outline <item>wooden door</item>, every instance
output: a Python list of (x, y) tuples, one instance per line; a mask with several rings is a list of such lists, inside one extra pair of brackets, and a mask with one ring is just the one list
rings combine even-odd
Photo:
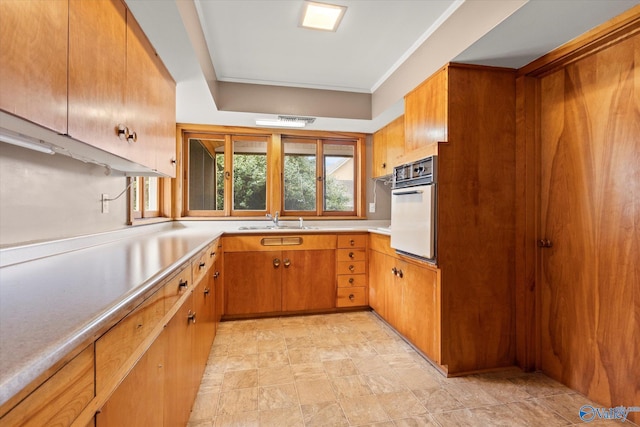
[(335, 250), (325, 250), (284, 251), (282, 255), (283, 259), (282, 282), (282, 311), (293, 311), (335, 308), (336, 297)]
[(119, 124), (127, 125), (125, 107), (126, 55), (126, 8), (121, 0), (96, 1), (86, 0), (70, 0), (69, 5), (70, 20), (69, 29), (69, 133), (74, 138), (126, 158), (129, 144), (126, 140), (119, 138), (116, 129)]
[(405, 149), (407, 153), (424, 146), (448, 140), (447, 131), (447, 75), (448, 69), (444, 68), (433, 75), (405, 97), (405, 114), (404, 118), (405, 136)]
[(373, 134), (372, 141), (372, 157), (373, 161), (372, 170), (372, 178), (376, 178), (384, 176), (390, 173), (390, 169), (388, 168), (387, 161), (386, 147), (387, 127), (385, 126)]
[(640, 276), (638, 268), (640, 257), (640, 235), (638, 227), (640, 206), (640, 36), (636, 35), (543, 77), (540, 81), (541, 106), (540, 159), (540, 239), (549, 239), (550, 247), (539, 248), (540, 270), (538, 275), (541, 307), (541, 366), (544, 372), (584, 394), (606, 407), (640, 401), (640, 371), (637, 365), (640, 355), (639, 337), (640, 333)]
[(403, 300), (402, 305), (403, 309), (401, 322), (404, 326), (405, 336), (424, 353), (435, 362), (440, 363), (440, 353), (439, 349), (440, 339), (440, 300), (438, 290), (437, 275), (436, 271), (410, 263), (405, 263), (403, 270), (402, 286), (403, 290), (402, 295)]
[(230, 252), (224, 254), (225, 292), (225, 314), (228, 315), (264, 313), (281, 311), (282, 306), (281, 289), (281, 275), (284, 268), (282, 264), (282, 251), (250, 251), (248, 252)]
[(392, 276), (390, 272), (392, 267), (390, 262), (391, 257), (376, 251), (369, 251), (369, 304), (373, 310), (377, 312), (384, 319), (388, 318), (386, 301), (387, 285), (389, 287)]
[(163, 425), (163, 412), (162, 407), (164, 396), (165, 366), (165, 356), (166, 334), (162, 333), (154, 342), (118, 387), (96, 416), (96, 427), (112, 427), (129, 426), (133, 427), (158, 426)]
[(193, 299), (189, 297), (168, 324), (163, 333), (166, 335), (165, 360), (164, 413), (164, 426), (183, 426), (187, 424), (192, 404), (197, 391), (194, 381), (194, 340), (193, 323), (189, 320), (189, 316), (193, 311)]
[(32, 1), (16, 0), (1, 0), (0, 5), (0, 63), (2, 67), (0, 81), (0, 109), (12, 114), (22, 117), (62, 134), (67, 133), (67, 54), (69, 17), (68, 2), (64, 0)]

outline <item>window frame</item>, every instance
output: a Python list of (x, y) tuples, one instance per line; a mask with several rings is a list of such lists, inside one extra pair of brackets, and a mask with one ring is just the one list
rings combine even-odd
[[(282, 217), (302, 217), (306, 219), (366, 219), (366, 142), (367, 134), (362, 133), (302, 130), (285, 129), (287, 130), (228, 126), (183, 124), (177, 123), (177, 149), (178, 153), (177, 176), (173, 191), (173, 210), (175, 219), (188, 220), (217, 219), (222, 220), (254, 219), (265, 214), (275, 215), (276, 211), (280, 212)], [(195, 137), (207, 138), (213, 135), (224, 135), (230, 145), (232, 138), (240, 136), (255, 136), (268, 138), (267, 159), (267, 211), (232, 211), (232, 189), (229, 185), (233, 176), (229, 175), (225, 182), (225, 211), (190, 210), (188, 205), (189, 177), (188, 165), (189, 159), (188, 139)], [(323, 207), (324, 199), (316, 196), (316, 211), (284, 211), (284, 145), (281, 140), (285, 139), (303, 139), (307, 141), (328, 140), (336, 142), (349, 141), (354, 144), (354, 210), (349, 212), (325, 211)], [(225, 158), (225, 172), (232, 174), (232, 160)], [(232, 156), (232, 148), (225, 147), (225, 156)], [(325, 159), (316, 153), (316, 162), (322, 163)]]
[[(171, 179), (167, 178), (151, 176), (134, 176), (132, 177), (127, 177), (127, 225), (136, 225), (167, 221), (171, 220), (170, 216), (171, 208)], [(149, 210), (145, 209), (144, 182), (145, 178), (158, 178), (157, 190), (158, 210)], [(134, 194), (132, 186), (136, 182), (139, 196), (139, 210), (134, 210)]]

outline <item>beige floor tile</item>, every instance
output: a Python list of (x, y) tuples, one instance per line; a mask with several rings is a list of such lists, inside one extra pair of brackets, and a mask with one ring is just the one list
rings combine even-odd
[(257, 342), (258, 352), (259, 354), (268, 352), (279, 351), (286, 351), (287, 347), (284, 338), (280, 337), (280, 338), (271, 339), (267, 340), (261, 340)]
[(261, 368), (283, 366), (289, 366), (289, 353), (285, 350), (280, 350), (278, 351), (274, 351), (262, 353), (258, 354), (258, 367)]
[(225, 368), (225, 372), (230, 371), (256, 369), (258, 368), (258, 354), (252, 354), (250, 355), (240, 355), (228, 356), (226, 362)]
[(494, 377), (472, 377), (472, 383), (501, 403), (507, 403), (514, 402), (531, 398), (523, 386), (515, 384), (506, 378)]
[(461, 409), (465, 407), (444, 388), (440, 387), (435, 387), (428, 389), (413, 390), (413, 393), (425, 408), (431, 413), (435, 413)]
[(317, 355), (321, 361), (333, 360), (342, 359), (349, 357), (348, 352), (344, 348), (344, 346), (330, 346), (316, 347), (316, 351)]
[(299, 407), (299, 403), (297, 393), (293, 383), (277, 385), (272, 386), (260, 387), (258, 395), (258, 408), (260, 411), (295, 407)]
[(493, 406), (487, 406), (470, 409), (465, 409), (433, 414), (434, 419), (443, 426), (449, 427), (485, 427), (489, 426), (496, 427), (500, 426), (509, 427), (521, 427), (526, 426), (523, 420), (516, 418), (505, 405), (495, 405)]
[(329, 331), (312, 331), (310, 337), (312, 341), (312, 345), (317, 347), (324, 346), (341, 346), (344, 344), (339, 340), (337, 335)]
[(340, 400), (340, 404), (348, 420), (351, 425), (357, 425), (370, 424), (388, 421), (390, 420), (384, 409), (373, 394), (368, 396), (362, 396)]
[(306, 427), (327, 426), (348, 426), (349, 424), (340, 405), (336, 402), (321, 402), (323, 403), (310, 404), (301, 406), (304, 424)]
[(372, 345), (368, 343), (355, 343), (351, 344), (345, 344), (345, 348), (350, 357), (355, 358), (371, 358), (377, 356), (378, 354)]
[(365, 343), (369, 341), (359, 330), (355, 330), (345, 333), (341, 332), (335, 334), (336, 338), (340, 341), (341, 344), (348, 344)]
[(308, 337), (309, 335), (309, 330), (307, 327), (303, 326), (293, 326), (291, 327), (283, 327), (282, 329), (282, 333), (285, 338), (302, 337)]
[(390, 369), (390, 367), (387, 362), (383, 360), (381, 356), (376, 355), (373, 357), (364, 357), (366, 358), (351, 357), (354, 364), (360, 373), (365, 374), (376, 371)]
[(253, 388), (249, 388), (233, 390), (221, 393), (220, 396), (218, 415), (233, 414), (251, 411), (257, 411), (258, 407), (258, 387)]
[(378, 395), (378, 400), (391, 420), (400, 419), (408, 417), (426, 415), (427, 411), (426, 409), (411, 392), (407, 391), (405, 392), (393, 393), (389, 393)]
[(297, 337), (291, 337), (285, 338), (286, 347), (288, 350), (304, 348), (315, 347), (311, 336), (299, 336)]
[(258, 411), (250, 411), (252, 412), (247, 412), (232, 414), (224, 414), (221, 416), (217, 417), (215, 427), (259, 427), (259, 415)]
[(292, 370), (296, 381), (301, 380), (322, 380), (328, 378), (327, 374), (322, 363), (317, 362), (315, 363), (300, 364), (294, 365), (290, 365)]
[(396, 368), (395, 371), (397, 374), (399, 379), (411, 390), (430, 388), (439, 386), (440, 384), (432, 375), (429, 371), (416, 366), (412, 367), (406, 368)]
[(445, 384), (444, 388), (462, 404), (465, 408), (472, 408), (490, 405), (498, 405), (500, 402), (490, 395), (486, 393), (483, 389), (470, 382), (464, 383)]
[(321, 380), (308, 380), (296, 381), (295, 383), (298, 393), (300, 404), (304, 405), (324, 402), (335, 401), (336, 397), (330, 382), (329, 380), (325, 379)]
[(362, 376), (356, 375), (354, 376), (347, 376), (332, 378), (331, 383), (338, 399), (349, 398), (366, 395), (370, 395), (373, 393)]
[(408, 390), (406, 386), (399, 380), (397, 373), (390, 369), (383, 369), (375, 371), (369, 372), (363, 375), (367, 383), (374, 394), (390, 393), (404, 391)]
[(253, 355), (258, 353), (258, 348), (257, 341), (253, 340), (249, 341), (247, 340), (237, 344), (228, 346), (227, 353), (228, 356), (243, 355)]
[(275, 409), (260, 411), (259, 416), (260, 427), (298, 427), (303, 425), (303, 421), (301, 412), (299, 406)]
[(357, 375), (359, 373), (351, 359), (340, 359), (338, 360), (330, 360), (322, 362), (323, 366), (329, 377), (337, 377)]
[(219, 393), (210, 393), (206, 392), (204, 393), (198, 393), (191, 412), (190, 421), (206, 420), (210, 421), (213, 420), (216, 415), (218, 409)]
[(513, 414), (513, 416), (522, 420), (526, 426), (533, 427), (555, 427), (566, 426), (571, 424), (568, 420), (560, 416), (559, 414), (543, 405), (535, 399), (529, 399), (531, 400), (526, 400), (507, 404), (506, 406)]
[(603, 406), (594, 403), (581, 394), (575, 393), (567, 393), (548, 396), (537, 399), (538, 402), (545, 407), (552, 410), (573, 423), (583, 423), (579, 415), (580, 408), (585, 405), (590, 405), (599, 408)]
[(441, 427), (432, 417), (431, 415), (423, 415), (416, 417), (405, 418), (398, 420), (394, 420), (395, 426), (400, 427)]
[(388, 364), (392, 368), (399, 369), (403, 369), (420, 367), (415, 359), (412, 354), (413, 353), (405, 352), (401, 353), (380, 355), (380, 358)]
[(222, 385), (222, 391), (224, 392), (237, 389), (257, 387), (258, 385), (258, 369), (250, 369), (252, 370), (230, 371), (225, 373), (223, 378)]
[(257, 331), (256, 339), (259, 344), (262, 341), (268, 341), (279, 340), (283, 339), (283, 335), (281, 329), (270, 329), (268, 330), (261, 330)]
[(266, 318), (256, 322), (255, 327), (256, 330), (261, 331), (277, 329), (282, 329), (282, 323), (280, 318)]
[(293, 372), (290, 366), (277, 366), (279, 367), (260, 368), (258, 371), (258, 381), (260, 386), (265, 386), (281, 384), (293, 383), (294, 379)]
[(321, 362), (320, 358), (317, 351), (315, 347), (310, 347), (306, 348), (300, 348), (292, 349), (288, 350), (289, 360), (292, 365), (301, 364), (316, 363)]
[(513, 383), (524, 388), (527, 393), (534, 397), (541, 397), (559, 394), (569, 393), (571, 390), (565, 386), (540, 373), (533, 373), (522, 376), (508, 379)]

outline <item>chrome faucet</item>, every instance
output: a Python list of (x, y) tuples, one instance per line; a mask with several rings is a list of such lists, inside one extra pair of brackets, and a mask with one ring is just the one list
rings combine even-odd
[(266, 216), (267, 218), (272, 220), (275, 226), (279, 226), (279, 218), (280, 212), (276, 210), (275, 215), (275, 216), (270, 215), (272, 214), (266, 214)]

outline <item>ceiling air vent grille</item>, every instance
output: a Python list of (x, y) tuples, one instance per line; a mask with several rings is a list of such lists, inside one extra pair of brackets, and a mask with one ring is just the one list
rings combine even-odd
[(313, 117), (291, 116), (287, 116), (279, 115), (278, 117), (278, 121), (287, 122), (295, 122), (297, 123), (302, 122), (306, 124), (307, 125), (314, 123), (316, 119)]

